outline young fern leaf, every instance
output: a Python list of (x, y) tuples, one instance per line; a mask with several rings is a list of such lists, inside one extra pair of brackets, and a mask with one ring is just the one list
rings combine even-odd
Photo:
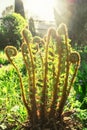
[(58, 33), (61, 34), (61, 32), (63, 36), (64, 34), (64, 39), (66, 47), (66, 64), (65, 62), (66, 66), (66, 74), (63, 88), (61, 99), (59, 105), (59, 114), (60, 116), (63, 110), (63, 108), (65, 104), (65, 102), (67, 98), (66, 92), (68, 85), (69, 71), (70, 67), (69, 58), (69, 52), (68, 39), (67, 28), (65, 24), (61, 24), (61, 26), (59, 28)]
[[(32, 87), (32, 79), (31, 74), (32, 76), (31, 72), (32, 74), (31, 69), (29, 58), (27, 46), (27, 44), (23, 43), (21, 47), (23, 58), (26, 68), (28, 75), (28, 86), (29, 92), (31, 92), (33, 91), (29, 88)], [(32, 114), (31, 109), (29, 115), (32, 120), (31, 116), (32, 118)], [(30, 100), (32, 102), (32, 98), (29, 94)], [(33, 103), (31, 103), (31, 104), (32, 104)]]
[[(78, 53), (70, 53), (68, 41), (68, 37), (66, 25), (64, 24), (62, 24), (61, 27), (63, 30), (62, 34), (63, 33), (64, 34), (66, 49), (66, 73), (63, 89), (61, 99), (60, 101), (58, 110), (59, 116), (62, 114), (64, 106), (65, 106), (65, 103), (69, 94), (71, 87), (74, 81), (74, 79), (75, 77), (79, 66), (80, 60)], [(71, 62), (74, 63), (76, 63), (77, 64), (75, 70), (75, 71), (72, 77), (71, 81), (70, 81), (69, 80), (69, 76), (70, 70)], [(69, 81), (70, 83), (70, 87), (69, 85)], [(68, 90), (68, 95), (67, 93)]]
[(21, 94), (23, 102), (27, 110), (28, 114), (30, 114), (30, 109), (28, 105), (27, 101), (25, 97), (25, 93), (23, 84), (22, 80), (21, 75), (17, 67), (14, 62), (13, 63), (12, 57), (15, 57), (17, 54), (17, 49), (15, 47), (11, 46), (6, 46), (4, 50), (8, 59), (12, 65), (13, 65), (17, 72), (19, 77), (21, 90)]
[(74, 72), (72, 78), (70, 82), (70, 84), (67, 90), (67, 98), (69, 94), (72, 86), (74, 82), (76, 75), (80, 65), (80, 56), (78, 52), (71, 52), (70, 57), (69, 55), (69, 60), (71, 64), (75, 64), (75, 67)]
[(35, 80), (36, 82), (35, 77), (35, 65), (33, 56), (31, 46), (32, 45), (28, 42), (30, 42), (29, 35), (29, 31), (25, 29), (24, 31), (23, 29), (23, 36), (26, 42), (28, 51), (31, 64), (32, 76), (32, 83), (31, 94), (31, 98), (32, 102), (31, 105), (32, 113), (32, 117), (33, 125), (35, 125), (38, 119), (37, 115), (37, 111), (36, 100), (35, 96), (36, 92), (36, 85)]
[(57, 49), (58, 60), (57, 71), (57, 72), (54, 85), (53, 86), (53, 98), (50, 111), (49, 115), (51, 118), (55, 116), (56, 107), (57, 107), (58, 94), (59, 86), (58, 86), (60, 81), (60, 77), (61, 67), (61, 57), (62, 59), (61, 52), (61, 42), (58, 35), (56, 35), (56, 39), (57, 43), (55, 43), (59, 45), (57, 45), (59, 49)]

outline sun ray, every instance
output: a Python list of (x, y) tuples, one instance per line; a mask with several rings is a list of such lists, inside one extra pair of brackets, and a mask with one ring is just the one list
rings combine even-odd
[(31, 14), (29, 13), (32, 13), (40, 18), (40, 19), (49, 20), (49, 21), (54, 19), (53, 11), (54, 1), (55, 0), (23, 0), (25, 8), (25, 10), (27, 10), (29, 17)]

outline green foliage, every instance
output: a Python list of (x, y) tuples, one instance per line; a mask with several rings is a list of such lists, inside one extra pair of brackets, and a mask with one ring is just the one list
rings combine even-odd
[(87, 128), (87, 109), (83, 110), (77, 109), (77, 111), (75, 115), (82, 123), (84, 128), (83, 129)]
[(83, 100), (81, 105), (81, 109), (87, 109), (87, 95)]
[(9, 62), (6, 56), (3, 52), (2, 50), (0, 53), (0, 65), (2, 66), (3, 65), (7, 65)]
[(27, 24), (24, 18), (19, 14), (13, 13), (14, 14), (10, 14), (6, 16), (2, 19), (2, 21), (0, 29), (0, 49), (2, 49), (7, 45), (12, 45), (18, 48), (21, 44), (22, 41), (21, 32), (23, 29), (24, 28), (25, 28)]
[[(16, 127), (18, 126), (17, 130), (19, 129), (19, 123), (20, 122), (24, 121), (26, 118), (27, 113), (26, 112), (25, 108), (22, 103), (20, 96), (21, 92), (20, 94), (20, 90), (19, 79), (17, 73), (13, 67), (13, 66), (9, 64), (7, 65), (4, 63), (2, 67), (0, 69), (0, 128), (1, 130), (4, 129), (9, 129), (9, 126), (11, 126), (11, 128), (10, 129), (15, 128), (15, 130), (16, 130), (15, 126)], [(19, 52), (15, 60), (15, 63), (18, 64), (19, 68), (22, 73), (24, 84), (26, 81), (25, 77), (26, 75), (26, 74), (24, 70), (24, 64), (22, 62), (22, 57)], [(4, 53), (1, 53), (2, 57), (5, 57)], [(18, 123), (17, 120), (20, 121)]]
[[(23, 58), (24, 63), (26, 67), (28, 79), (25, 80), (26, 84), (23, 83), (22, 74), (21, 76), (20, 70), (17, 66), (15, 60), (17, 54), (17, 50), (16, 48), (12, 46), (8, 46), (5, 48), (5, 52), (8, 58), (8, 59), (14, 67), (15, 68), (19, 78), (20, 83), (21, 95), (24, 105), (27, 111), (28, 117), (29, 122), (31, 122), (33, 130), (46, 127), (46, 122), (52, 123), (52, 119), (53, 121), (57, 118), (62, 116), (62, 113), (67, 99), (69, 95), (70, 91), (75, 79), (80, 63), (80, 58), (79, 54), (75, 51), (73, 51), (69, 43), (66, 25), (62, 24), (58, 29), (57, 31), (51, 27), (48, 31), (45, 39), (41, 41), (43, 41), (44, 45), (43, 43), (42, 46), (38, 46), (40, 45), (39, 43), (37, 48), (37, 44), (34, 44), (35, 40), (35, 38), (33, 41), (33, 36), (31, 39), (31, 35), (30, 32), (26, 29), (23, 30), (23, 36), (24, 42), (21, 47), (21, 51)], [(73, 67), (73, 72), (72, 70)], [(37, 125), (39, 124), (40, 126)]]
[[(75, 93), (76, 95), (76, 90), (75, 92), (74, 88), (72, 88), (71, 92), (68, 98), (64, 111), (67, 112), (65, 111), (69, 112), (70, 111), (74, 113), (70, 116), (76, 121), (74, 122), (78, 121), (80, 124), (76, 126), (80, 126), (78, 127), (82, 129), (80, 130), (86, 130), (87, 128), (87, 98), (85, 98), (85, 101), (84, 99), (82, 103), (78, 100), (76, 100)], [(81, 127), (80, 125), (81, 123)]]
[(87, 82), (86, 84), (87, 80), (87, 61), (86, 60), (87, 54), (85, 51), (84, 53), (82, 52), (80, 53), (81, 57), (82, 61), (81, 59), (81, 63), (77, 76), (76, 81), (74, 85), (74, 87), (76, 91), (76, 99), (78, 99), (81, 103), (83, 100), (87, 95)]

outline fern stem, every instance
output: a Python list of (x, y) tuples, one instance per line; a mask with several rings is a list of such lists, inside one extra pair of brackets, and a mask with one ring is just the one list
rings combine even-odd
[(31, 62), (32, 72), (33, 76), (31, 82), (32, 80), (32, 87), (34, 88), (31, 88), (31, 95), (30, 93), (31, 99), (31, 103), (32, 111), (33, 121), (33, 125), (35, 125), (38, 120), (37, 114), (37, 110), (36, 101), (35, 95), (36, 91), (35, 93), (36, 90), (35, 85), (35, 70), (34, 61), (31, 50), (30, 45), (31, 44), (26, 44), (28, 45), (28, 49), (30, 56)]
[[(32, 86), (32, 85), (31, 81), (32, 83), (31, 72), (28, 62), (30, 61), (28, 61), (29, 59), (28, 54), (23, 54), (25, 53), (24, 50), (24, 45), (25, 45), (27, 44), (22, 44), (22, 48), (21, 46), (22, 50), (22, 53), (24, 61), (28, 75), (28, 84), (29, 92), (31, 92), (30, 86)], [(32, 114), (31, 109), (29, 115), (31, 118), (32, 120)], [(32, 98), (30, 93), (30, 101), (32, 101)], [(27, 56), (27, 60), (26, 58)], [(31, 104), (32, 104), (32, 103), (31, 102)]]
[(45, 68), (44, 73), (43, 77), (44, 75), (43, 80), (43, 86), (42, 91), (41, 104), (40, 103), (41, 108), (40, 115), (42, 120), (44, 121), (45, 120), (46, 112), (46, 106), (47, 102), (46, 104), (46, 97), (47, 99), (46, 94), (47, 90), (46, 92), (47, 88), (47, 80), (48, 66), (48, 49), (49, 41), (50, 37), (48, 37), (46, 45), (46, 49), (45, 52), (46, 50), (45, 55)]
[(68, 85), (69, 69), (70, 65), (69, 62), (69, 58), (68, 45), (68, 36), (66, 28), (65, 29), (65, 38), (66, 52), (66, 58), (67, 56), (66, 63), (66, 74), (65, 81), (62, 93), (62, 95), (59, 105), (58, 113), (60, 116), (62, 112), (67, 98), (66, 92)]
[(59, 88), (58, 84), (60, 80), (59, 81), (61, 69), (61, 57), (62, 59), (61, 53), (61, 42), (58, 36), (56, 36), (57, 41), (57, 45), (59, 45), (60, 47), (60, 49), (58, 51), (58, 56), (59, 54), (58, 61), (58, 68), (57, 66), (58, 70), (55, 83), (53, 87), (54, 91), (53, 89), (53, 98), (50, 111), (49, 115), (50, 117), (54, 117), (55, 115), (56, 108), (57, 104), (58, 94), (58, 86)]
[(75, 68), (75, 70), (72, 78), (68, 89), (67, 92), (67, 96), (68, 98), (72, 85), (74, 82), (75, 77), (76, 77), (79, 66), (80, 63), (78, 62)]
[(29, 43), (28, 35), (29, 37), (28, 33), (29, 34), (28, 30), (24, 30), (23, 32), (23, 36), (27, 45), (28, 51), (28, 53), (30, 57), (31, 62), (32, 74), (32, 82), (31, 95), (31, 102), (32, 114), (32, 118), (33, 122), (32, 122), (34, 126), (38, 120), (37, 112), (36, 99), (35, 97), (36, 91), (35, 85), (36, 87), (35, 78), (35, 70), (34, 59), (32, 53), (30, 44), (32, 43)]

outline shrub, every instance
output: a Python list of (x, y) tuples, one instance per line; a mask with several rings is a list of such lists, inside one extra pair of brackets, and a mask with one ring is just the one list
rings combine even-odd
[(0, 49), (2, 49), (7, 45), (12, 45), (18, 48), (20, 45), (22, 41), (21, 32), (23, 29), (27, 24), (24, 18), (19, 14), (13, 13), (14, 14), (10, 14), (6, 16), (2, 19), (0, 30)]
[[(57, 120), (58, 122), (58, 119), (61, 120), (62, 115), (64, 107), (72, 86), (74, 82), (80, 62), (80, 57), (78, 53), (72, 49), (69, 43), (66, 25), (62, 24), (58, 29), (57, 32), (55, 29), (51, 28), (48, 30), (47, 35), (43, 42), (44, 42), (43, 46), (41, 46), (37, 50), (37, 44), (33, 44), (32, 41), (34, 41), (30, 37), (30, 32), (24, 28), (23, 33), (23, 38), (25, 42), (22, 44), (21, 49), (23, 58), (26, 68), (28, 76), (27, 88), (28, 90), (26, 95), (26, 91), (24, 91), (24, 85), (22, 79), (22, 77), (18, 68), (14, 61), (14, 58), (17, 54), (17, 50), (16, 48), (12, 46), (8, 46), (5, 48), (5, 52), (9, 60), (16, 70), (18, 74), (20, 81), (21, 97), (22, 95), (23, 102), (28, 113), (28, 120), (31, 124), (32, 129), (35, 130), (46, 128), (47, 126), (53, 128), (53, 130), (55, 126), (57, 130), (56, 121)], [(30, 126), (27, 127), (30, 128)], [(73, 72), (72, 70), (73, 67)]]
[(77, 99), (81, 102), (83, 102), (84, 99), (87, 95), (87, 82), (86, 84), (87, 80), (87, 63), (86, 59), (87, 55), (87, 52), (80, 52), (81, 58), (81, 64), (78, 72), (74, 86), (74, 88), (76, 92), (76, 99)]
[(9, 62), (6, 56), (2, 50), (0, 53), (0, 67), (2, 67), (2, 65), (6, 65), (10, 63)]
[(83, 100), (82, 104), (81, 105), (81, 109), (87, 109), (87, 95)]

